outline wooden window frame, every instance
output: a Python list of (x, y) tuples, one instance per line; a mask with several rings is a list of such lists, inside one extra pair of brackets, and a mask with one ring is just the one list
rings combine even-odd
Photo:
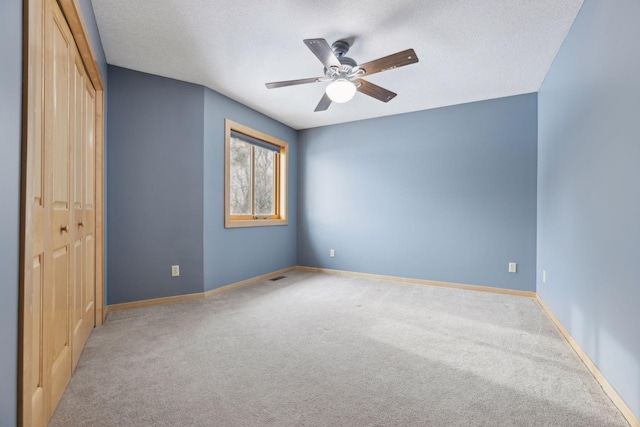
[[(287, 198), (288, 178), (288, 143), (269, 135), (228, 119), (225, 120), (225, 228), (288, 225), (288, 207)], [(280, 153), (276, 155), (275, 176), (275, 215), (264, 218), (257, 218), (251, 215), (231, 215), (230, 208), (230, 176), (231, 130), (265, 142), (280, 147)], [(252, 170), (253, 166), (253, 147), (252, 149)], [(255, 203), (252, 193), (252, 205)]]

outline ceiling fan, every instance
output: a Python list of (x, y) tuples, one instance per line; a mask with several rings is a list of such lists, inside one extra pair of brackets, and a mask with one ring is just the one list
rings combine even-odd
[(413, 49), (406, 50), (359, 65), (351, 58), (345, 56), (351, 45), (345, 40), (338, 40), (330, 46), (325, 39), (319, 38), (317, 39), (305, 39), (304, 43), (324, 65), (324, 77), (318, 77), (286, 81), (266, 83), (268, 89), (311, 83), (331, 81), (314, 112), (327, 110), (332, 102), (343, 103), (351, 100), (357, 91), (370, 96), (383, 102), (387, 102), (394, 98), (397, 94), (367, 81), (362, 79), (363, 77), (418, 62), (418, 59)]

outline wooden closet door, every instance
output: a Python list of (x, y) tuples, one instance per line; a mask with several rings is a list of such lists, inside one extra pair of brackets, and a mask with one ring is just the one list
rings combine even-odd
[(51, 416), (60, 399), (72, 373), (71, 318), (70, 291), (73, 277), (72, 264), (72, 178), (72, 155), (73, 142), (71, 138), (72, 109), (74, 101), (73, 96), (74, 42), (65, 20), (56, 4), (48, 1), (49, 5), (45, 10), (45, 28), (50, 38), (45, 37), (45, 140), (48, 147), (46, 151), (45, 167), (48, 177), (45, 191), (49, 192), (50, 240), (50, 248), (45, 248), (44, 305), (46, 331), (43, 340), (45, 356), (44, 370), (48, 373), (49, 380), (45, 386), (45, 397), (49, 397), (48, 401), (47, 419)]
[(44, 74), (44, 8), (38, 7), (30, 10), (31, 18), (35, 25), (31, 30), (30, 35), (34, 41), (29, 52), (29, 96), (28, 103), (37, 107), (28, 109), (27, 114), (31, 125), (27, 134), (28, 144), (31, 149), (28, 166), (31, 191), (27, 193), (29, 199), (25, 202), (30, 205), (31, 215), (25, 219), (31, 245), (25, 255), (26, 269), (30, 269), (31, 274), (26, 276), (24, 287), (24, 299), (28, 302), (23, 310), (23, 372), (22, 389), (23, 406), (28, 408), (28, 412), (23, 412), (23, 425), (45, 426), (48, 408), (45, 396), (45, 385), (48, 381), (47, 374), (44, 368), (45, 358), (43, 343), (44, 338), (45, 258), (45, 248), (49, 248), (49, 215), (50, 193), (45, 182), (47, 178), (45, 165), (49, 148), (44, 137), (44, 112), (42, 106), (42, 101)]
[(95, 123), (95, 91), (86, 76), (83, 65), (77, 54), (76, 57), (74, 75), (74, 109), (73, 126), (74, 132), (73, 163), (73, 213), (74, 241), (72, 253), (74, 262), (73, 309), (73, 338), (72, 367), (74, 370), (95, 322), (95, 255), (94, 184), (95, 139), (94, 135)]
[(78, 55), (74, 51), (74, 64), (72, 74), (72, 97), (71, 116), (73, 177), (72, 184), (72, 214), (73, 243), (72, 247), (73, 273), (73, 282), (71, 299), (72, 321), (72, 370), (76, 366), (84, 344), (88, 335), (83, 319), (83, 301), (85, 260), (84, 241), (82, 230), (84, 219), (84, 193), (82, 176), (84, 171), (84, 143), (83, 116), (84, 80), (83, 65)]
[(96, 234), (96, 223), (95, 219), (96, 213), (96, 205), (95, 201), (96, 193), (96, 172), (95, 168), (96, 156), (95, 142), (96, 116), (96, 92), (89, 79), (85, 79), (84, 98), (84, 139), (83, 143), (84, 149), (84, 171), (82, 176), (84, 193), (84, 221), (82, 229), (84, 240), (85, 267), (84, 274), (84, 287), (83, 318), (89, 332), (96, 325)]

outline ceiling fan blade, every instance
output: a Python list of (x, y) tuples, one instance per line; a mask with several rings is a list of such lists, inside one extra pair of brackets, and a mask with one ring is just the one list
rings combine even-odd
[(304, 42), (307, 46), (323, 64), (327, 70), (333, 66), (338, 67), (342, 67), (340, 62), (334, 53), (332, 49), (325, 39), (320, 38), (318, 39), (305, 39)]
[(328, 109), (332, 102), (331, 100), (325, 92), (324, 94), (314, 111), (314, 112), (325, 111)]
[(314, 78), (310, 78), (294, 80), (266, 83), (266, 87), (269, 89), (277, 88), (296, 85), (312, 83), (324, 81), (325, 77), (316, 77)]
[(365, 75), (369, 75), (411, 64), (418, 62), (418, 58), (413, 49), (409, 49), (404, 51), (381, 58), (357, 66), (357, 68), (365, 70)]
[(354, 81), (361, 84), (358, 86), (357, 90), (362, 93), (368, 95), (385, 103), (397, 96), (397, 94), (374, 84), (362, 79), (357, 79)]

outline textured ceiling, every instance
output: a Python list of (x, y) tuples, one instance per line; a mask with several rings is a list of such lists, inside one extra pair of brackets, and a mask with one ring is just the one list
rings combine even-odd
[[(110, 64), (204, 85), (297, 129), (390, 115), (538, 91), (547, 72), (582, 4), (583, 0), (368, 0), (317, 0), (313, 1), (279, 0), (92, 0), (107, 60)], [(348, 56), (362, 63), (410, 48), (414, 49), (419, 59), (418, 63), (366, 77), (369, 81), (397, 93), (397, 97), (386, 104), (359, 93), (347, 104), (333, 104), (326, 112), (313, 112), (328, 83), (317, 83), (267, 90), (265, 82), (323, 76), (323, 66), (302, 41), (308, 38), (325, 38), (329, 44), (340, 39), (353, 40)]]

